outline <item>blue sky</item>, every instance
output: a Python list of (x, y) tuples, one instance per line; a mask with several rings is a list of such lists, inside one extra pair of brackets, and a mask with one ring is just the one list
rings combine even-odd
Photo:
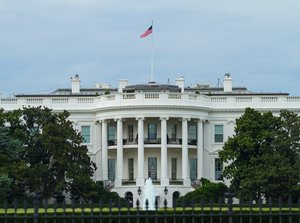
[(151, 37), (142, 39), (138, 37), (154, 22), (154, 81), (161, 83), (174, 83), (176, 77), (184, 76), (187, 85), (198, 83), (209, 83), (214, 87), (226, 72), (232, 75), (235, 86), (245, 86), (250, 90), (257, 92), (288, 92), (292, 95), (300, 96), (300, 20), (300, 1), (296, 0), (253, 0), (249, 1), (233, 0), (190, 0), (184, 1), (172, 0), (36, 0), (0, 0), (0, 91), (3, 95), (25, 93), (49, 93), (56, 89), (70, 86), (69, 78), (79, 73), (82, 87), (93, 87), (97, 83), (108, 83), (116, 87), (119, 79), (128, 79), (130, 84), (147, 83), (150, 79)]

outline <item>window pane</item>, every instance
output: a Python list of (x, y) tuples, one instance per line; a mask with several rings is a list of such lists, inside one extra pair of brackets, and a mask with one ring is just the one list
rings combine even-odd
[(157, 139), (157, 125), (153, 123), (149, 124), (148, 125), (148, 138), (151, 139)]
[(128, 125), (128, 140), (129, 142), (133, 142), (134, 140), (133, 129), (133, 125)]
[(190, 161), (190, 179), (193, 180), (197, 179), (197, 159), (195, 158), (191, 158)]
[(155, 157), (149, 157), (148, 160), (148, 177), (149, 177), (153, 180), (157, 180), (157, 158)]
[(114, 181), (115, 179), (115, 159), (108, 159), (108, 179)]
[(172, 158), (172, 168), (171, 166), (172, 171), (171, 176), (172, 174), (171, 178), (172, 176), (172, 180), (176, 180), (177, 178), (177, 158)]
[(215, 125), (214, 128), (214, 138), (215, 142), (223, 142), (223, 125)]
[(215, 127), (215, 134), (223, 134), (223, 125), (215, 125), (214, 129)]
[(177, 135), (177, 125), (171, 125), (171, 137), (172, 139), (176, 139)]
[(115, 140), (116, 138), (116, 130), (115, 126), (108, 126), (108, 140)]
[(188, 138), (191, 139), (197, 139), (197, 126), (195, 125), (189, 125), (188, 132)]
[(81, 133), (83, 137), (83, 143), (90, 143), (90, 126), (82, 126), (81, 129)]
[(128, 170), (129, 180), (133, 180), (134, 178), (134, 164), (133, 160), (134, 162), (133, 158), (129, 158), (128, 161)]
[(220, 180), (224, 179), (222, 177), (223, 164), (219, 158), (216, 158), (215, 161), (215, 180)]

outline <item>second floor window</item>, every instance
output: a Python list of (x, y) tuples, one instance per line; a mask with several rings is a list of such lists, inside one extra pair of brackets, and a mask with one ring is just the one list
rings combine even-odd
[(188, 128), (188, 138), (192, 140), (196, 140), (197, 138), (197, 126), (195, 125), (189, 125)]
[(115, 126), (108, 126), (108, 140), (115, 140), (116, 138), (116, 130)]
[(82, 126), (81, 128), (81, 132), (83, 139), (83, 143), (90, 143), (90, 126)]
[(223, 125), (215, 125), (214, 128), (214, 142), (217, 143), (222, 143), (223, 141)]
[(134, 140), (133, 125), (128, 125), (128, 140), (129, 142), (133, 142)]
[(176, 139), (177, 135), (177, 125), (174, 124), (170, 126), (172, 127), (170, 128), (171, 132), (171, 139)]
[(148, 139), (157, 139), (157, 124), (153, 123), (149, 123), (151, 124), (148, 124)]

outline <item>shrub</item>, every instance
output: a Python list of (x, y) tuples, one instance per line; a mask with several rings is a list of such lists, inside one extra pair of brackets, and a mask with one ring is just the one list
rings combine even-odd
[(224, 201), (224, 194), (227, 190), (227, 186), (223, 183), (213, 183), (206, 179), (202, 179), (201, 182), (202, 182), (202, 186), (194, 191), (188, 193), (184, 196), (180, 197), (177, 201), (177, 206), (181, 206), (183, 202), (187, 205), (190, 205), (193, 200), (196, 203), (200, 203), (200, 201), (207, 202), (209, 202), (211, 198), (214, 203), (218, 203), (221, 198), (223, 203)]

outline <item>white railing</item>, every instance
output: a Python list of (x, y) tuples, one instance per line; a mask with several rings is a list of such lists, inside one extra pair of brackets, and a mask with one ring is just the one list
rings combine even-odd
[(211, 97), (211, 102), (216, 103), (223, 103), (227, 102), (227, 97)]
[(247, 103), (252, 102), (252, 97), (237, 97), (235, 98), (237, 103), (245, 103), (246, 102)]
[(291, 96), (293, 97), (287, 97), (287, 102), (300, 102), (300, 97), (295, 97)]
[(83, 104), (94, 103), (94, 98), (86, 98), (82, 97), (84, 98), (80, 98), (76, 99), (78, 100), (78, 103)]
[(123, 94), (123, 98), (124, 100), (131, 99), (136, 99), (136, 95), (133, 93), (131, 94)]
[(17, 104), (18, 103), (18, 99), (13, 99), (9, 98), (7, 99), (1, 99), (1, 104)]
[(159, 99), (160, 94), (158, 93), (146, 93), (145, 95), (145, 99)]
[(278, 97), (269, 96), (267, 97), (261, 97), (261, 102), (277, 102), (278, 98)]
[(43, 99), (29, 98), (30, 99), (26, 99), (26, 103), (29, 104), (43, 104)]
[(222, 109), (237, 108), (242, 109), (248, 106), (255, 108), (276, 108), (280, 109), (289, 108), (295, 108), (300, 110), (300, 97), (280, 95), (268, 96), (259, 95), (231, 96), (212, 96), (198, 95), (186, 93), (177, 93), (155, 92), (151, 93), (139, 92), (137, 93), (128, 93), (124, 94), (120, 93), (113, 94), (96, 97), (87, 96), (83, 97), (72, 97), (66, 96), (38, 98), (31, 97), (9, 98), (0, 98), (0, 107), (10, 110), (20, 108), (27, 105), (36, 106), (42, 105), (54, 109), (91, 109), (115, 107), (122, 106), (145, 105), (171, 105), (178, 104), (184, 106), (205, 107), (215, 109)]
[(68, 102), (68, 98), (52, 98), (52, 104), (67, 104)]

